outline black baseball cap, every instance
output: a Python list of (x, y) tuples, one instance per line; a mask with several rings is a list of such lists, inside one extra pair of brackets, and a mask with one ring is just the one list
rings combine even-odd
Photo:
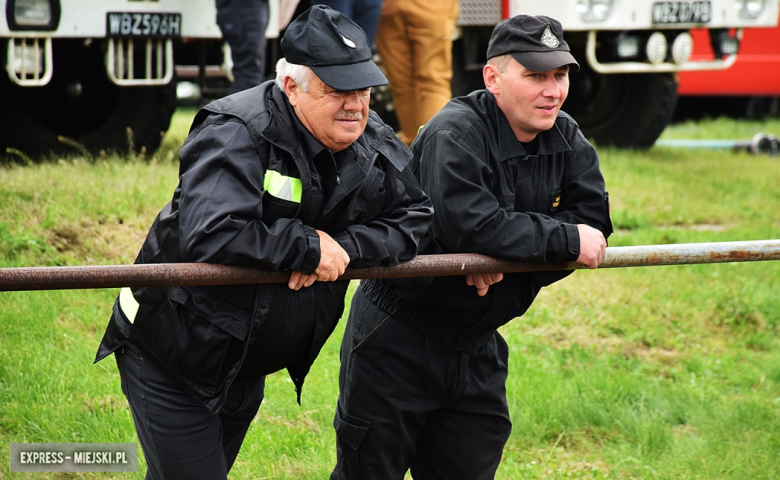
[(281, 47), (286, 60), (291, 63), (310, 67), (323, 82), (332, 88), (339, 90), (358, 90), (370, 87), (387, 84), (388, 80), (372, 60), (371, 45), (366, 34), (357, 24), (341, 13), (324, 5), (314, 5), (299, 16), (289, 25), (281, 41)]
[(487, 52), (487, 59), (507, 54), (511, 54), (518, 62), (529, 70), (541, 72), (552, 70), (565, 65), (569, 65), (579, 71), (579, 65), (570, 52), (569, 46), (563, 38), (563, 29), (559, 21), (546, 16), (518, 15), (513, 17), (503, 20), (496, 25), (489, 41)]

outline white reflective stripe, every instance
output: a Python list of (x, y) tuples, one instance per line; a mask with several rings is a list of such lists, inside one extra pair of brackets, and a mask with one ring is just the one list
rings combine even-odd
[(273, 196), (281, 199), (293, 202), (300, 203), (301, 199), (302, 187), (301, 180), (297, 178), (285, 176), (273, 170), (267, 170), (264, 179), (264, 190)]
[(139, 308), (139, 303), (135, 299), (130, 288), (129, 287), (125, 287), (121, 289), (119, 296), (119, 305), (122, 311), (128, 319), (130, 323), (133, 323)]

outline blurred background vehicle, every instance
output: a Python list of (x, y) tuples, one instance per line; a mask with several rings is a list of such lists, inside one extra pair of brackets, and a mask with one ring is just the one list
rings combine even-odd
[[(678, 92), (677, 75), (696, 75), (706, 83), (710, 75), (729, 69), (742, 53), (742, 28), (775, 27), (778, 21), (779, 1), (773, 0), (658, 1), (654, 0), (461, 0), (459, 39), (455, 42), (453, 95), (461, 95), (481, 85), (481, 70), (490, 33), (494, 25), (503, 18), (521, 13), (552, 16), (562, 22), (566, 39), (581, 67), (580, 72), (571, 72), (570, 92), (563, 109), (577, 120), (586, 136), (600, 145), (610, 144), (621, 147), (644, 148), (652, 146), (674, 115)], [(710, 55), (692, 56), (701, 49), (709, 49)], [(780, 42), (767, 47), (776, 53), (780, 51)], [(766, 80), (778, 84), (777, 76), (768, 75)]]
[[(5, 15), (0, 15), (0, 36), (4, 41), (0, 54), (7, 75), (0, 75), (0, 156), (14, 149), (30, 156), (58, 152), (89, 151), (152, 152), (158, 147), (177, 105), (177, 85), (181, 81), (179, 96), (199, 99), (224, 95), (230, 83), (230, 56), (217, 25), (215, 0), (5, 0)], [(279, 31), (279, 0), (270, 0), (271, 11), (266, 37), (277, 38)]]
[[(757, 118), (780, 115), (780, 25), (773, 28), (747, 28), (743, 30), (738, 57), (733, 66), (726, 70), (710, 72), (679, 72), (678, 100), (676, 110), (674, 120), (699, 119), (707, 116), (711, 117), (726, 116), (736, 118)], [(715, 56), (709, 38), (709, 32), (705, 29), (691, 29), (694, 45), (692, 59), (710, 59)]]
[[(32, 157), (52, 152), (155, 151), (178, 103), (197, 106), (226, 94), (230, 83), (230, 56), (217, 25), (214, 0), (5, 0), (5, 15), (0, 15), (0, 37), (6, 41), (0, 53), (7, 75), (0, 75), (0, 156), (14, 149)], [(780, 53), (779, 0), (695, 0), (689, 1), (617, 0), (460, 0), (460, 15), (453, 50), (453, 95), (463, 95), (483, 86), (481, 73), (488, 39), (495, 24), (503, 18), (520, 13), (549, 15), (560, 20), (581, 70), (571, 74), (571, 88), (564, 109), (578, 121), (584, 133), (598, 144), (637, 148), (651, 147), (675, 113), (695, 114), (694, 103), (725, 108), (732, 103), (751, 112), (776, 111), (780, 87), (777, 58)], [(287, 20), (309, 7), (309, 1), (269, 0), (268, 46), (266, 76), (272, 75), (280, 53), (277, 40)], [(391, 125), (395, 123), (390, 87), (379, 87), (372, 92), (372, 107)]]

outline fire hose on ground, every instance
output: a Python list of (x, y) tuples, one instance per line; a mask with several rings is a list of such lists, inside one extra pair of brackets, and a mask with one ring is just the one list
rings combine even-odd
[[(0, 291), (119, 288), (124, 287), (162, 287), (182, 285), (196, 286), (283, 283), (288, 281), (290, 272), (265, 270), (255, 267), (198, 263), (174, 264), (114, 265), (0, 268)], [(780, 260), (780, 239), (751, 241), (612, 247), (606, 248), (606, 256), (599, 269), (610, 268)], [(577, 263), (536, 263), (505, 260), (478, 254), (448, 254), (444, 255), (421, 255), (410, 261), (390, 267), (350, 268), (339, 278), (345, 280), (360, 279), (447, 276), (501, 272), (506, 273), (572, 270), (587, 268)]]
[(658, 139), (655, 143), (656, 146), (679, 148), (706, 149), (742, 151), (748, 152), (754, 155), (767, 155), (771, 157), (777, 156), (780, 152), (780, 138), (771, 134), (758, 133), (750, 139), (736, 140), (702, 139)]

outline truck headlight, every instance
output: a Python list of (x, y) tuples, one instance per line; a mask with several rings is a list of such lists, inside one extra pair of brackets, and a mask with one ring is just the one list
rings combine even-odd
[(6, 16), (10, 30), (52, 30), (56, 29), (59, 19), (60, 8), (58, 0), (8, 0), (6, 7)]
[(687, 32), (680, 32), (672, 42), (671, 53), (672, 61), (678, 65), (686, 63), (691, 57), (693, 49), (693, 40), (691, 35)]
[(575, 9), (581, 17), (583, 21), (602, 21), (607, 19), (611, 11), (613, 0), (577, 0)]
[(668, 53), (668, 43), (664, 34), (660, 32), (654, 32), (649, 37), (646, 44), (646, 52), (647, 60), (652, 64), (656, 65), (664, 62)]
[(765, 4), (765, 0), (736, 0), (735, 7), (739, 12), (740, 17), (745, 18), (757, 18), (762, 12), (764, 8)]
[(639, 36), (622, 33), (614, 39), (614, 53), (618, 59), (623, 60), (634, 59), (638, 57), (641, 51), (642, 40)]
[(728, 29), (710, 29), (710, 38), (715, 58), (720, 60), (725, 55), (733, 55), (738, 53), (740, 40), (738, 33), (730, 35)]

